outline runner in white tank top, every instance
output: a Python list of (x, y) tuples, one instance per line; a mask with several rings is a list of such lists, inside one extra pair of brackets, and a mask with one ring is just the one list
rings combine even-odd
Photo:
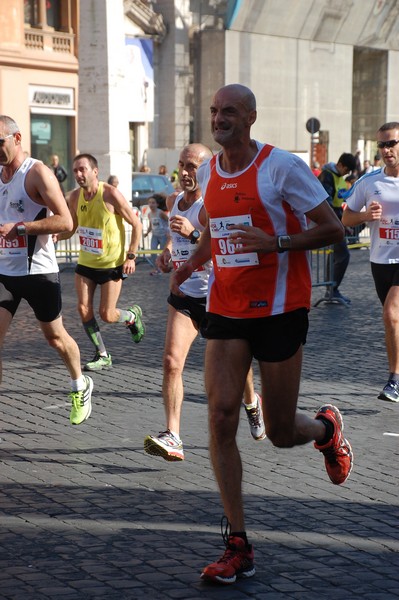
[[(176, 216), (183, 217), (189, 221), (194, 229), (202, 233), (205, 227), (200, 220), (199, 216), (201, 212), (204, 214), (202, 197), (198, 198), (194, 203), (187, 207), (184, 206), (184, 192), (181, 192), (177, 197), (170, 211), (170, 217), (171, 223)], [(208, 283), (211, 267), (211, 261), (193, 273), (190, 278), (184, 282), (180, 288), (182, 292), (186, 295), (198, 298), (206, 297), (208, 289)], [(172, 248), (171, 255), (174, 268), (176, 269), (188, 259), (192, 255), (196, 248), (196, 244), (188, 237), (183, 236), (180, 232), (171, 229), (171, 244)]]
[[(59, 271), (51, 233), (42, 235), (29, 235), (29, 245), (27, 235), (18, 236), (12, 241), (1, 238), (0, 243), (1, 252), (0, 257), (0, 274), (12, 276), (34, 274), (55, 273)], [(38, 161), (32, 158), (26, 158), (15, 172), (9, 181), (2, 182), (2, 173), (4, 167), (0, 167), (0, 196), (2, 200), (0, 204), (0, 223), (38, 221), (52, 215), (51, 211), (45, 206), (34, 201), (26, 192), (25, 183), (26, 177), (30, 170)]]
[[(0, 340), (4, 340), (21, 300), (25, 298), (31, 307), (50, 346), (55, 348), (71, 376), (71, 402), (70, 423), (76, 425), (90, 417), (93, 380), (82, 375), (79, 349), (75, 341), (64, 328), (61, 315), (61, 288), (52, 235), (73, 230), (73, 221), (57, 180), (49, 168), (39, 161), (25, 157), (21, 144), (21, 135), (17, 122), (5, 115), (0, 116)], [(1, 379), (1, 365), (0, 361), (0, 383)]]

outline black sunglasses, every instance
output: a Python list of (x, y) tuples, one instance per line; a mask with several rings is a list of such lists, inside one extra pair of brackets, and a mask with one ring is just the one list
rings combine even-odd
[(5, 138), (0, 138), (0, 146), (2, 146), (8, 138), (13, 137), (14, 134), (9, 134), (4, 137)]
[(393, 140), (385, 141), (381, 141), (377, 142), (377, 146), (379, 149), (386, 148), (392, 148), (399, 143), (399, 140), (395, 140), (395, 139)]

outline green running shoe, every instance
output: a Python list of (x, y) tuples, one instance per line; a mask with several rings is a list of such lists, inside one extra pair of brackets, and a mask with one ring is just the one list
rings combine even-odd
[(110, 354), (106, 356), (101, 356), (97, 351), (92, 361), (88, 362), (84, 367), (84, 371), (96, 371), (112, 367), (112, 358)]
[(134, 305), (128, 309), (134, 317), (134, 321), (132, 323), (128, 321), (126, 323), (127, 327), (131, 332), (134, 343), (139, 343), (144, 336), (145, 332), (145, 327), (143, 322), (141, 318), (142, 314), (142, 310), (139, 305)]
[(70, 415), (70, 423), (73, 425), (77, 425), (88, 419), (91, 413), (92, 408), (91, 403), (91, 398), (93, 387), (93, 380), (88, 376), (84, 376), (86, 385), (83, 391), (74, 391), (69, 394), (72, 404)]

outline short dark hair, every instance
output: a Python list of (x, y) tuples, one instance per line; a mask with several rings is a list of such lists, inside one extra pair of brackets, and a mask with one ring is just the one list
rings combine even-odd
[(87, 159), (92, 169), (93, 168), (97, 168), (98, 170), (98, 162), (96, 158), (92, 155), (88, 153), (81, 153), (74, 157), (73, 162), (74, 162), (80, 159)]
[(378, 130), (378, 132), (387, 131), (395, 129), (399, 129), (399, 122), (390, 122), (383, 124)]
[(349, 153), (342, 153), (338, 161), (338, 163), (340, 163), (345, 167), (352, 171), (356, 170), (356, 157)]

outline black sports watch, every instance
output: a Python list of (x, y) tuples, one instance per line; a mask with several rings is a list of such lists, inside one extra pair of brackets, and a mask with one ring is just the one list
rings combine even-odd
[(127, 259), (131, 260), (135, 260), (136, 259), (136, 255), (137, 254), (133, 253), (128, 252), (127, 255)]
[(196, 229), (195, 229), (191, 232), (190, 237), (190, 243), (192, 244), (196, 244), (198, 241), (200, 237), (200, 232)]
[(288, 235), (281, 235), (277, 237), (277, 251), (278, 253), (282, 253), (286, 251), (291, 249), (291, 237)]
[(24, 223), (22, 222), (20, 222), (16, 224), (16, 231), (18, 236), (21, 236), (26, 235), (26, 227)]

